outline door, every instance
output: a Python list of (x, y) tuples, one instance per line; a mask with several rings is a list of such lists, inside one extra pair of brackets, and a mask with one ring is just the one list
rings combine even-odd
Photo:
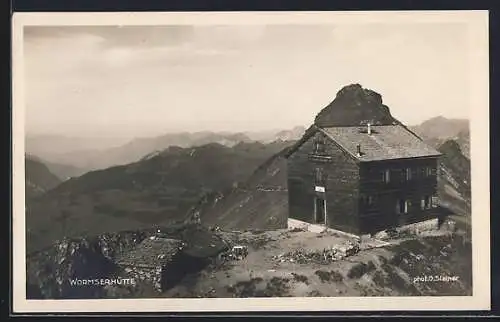
[(397, 221), (397, 225), (404, 225), (406, 221), (406, 215), (408, 212), (409, 205), (409, 201), (404, 199), (398, 199), (397, 202), (396, 207)]
[(322, 224), (326, 225), (326, 203), (325, 199), (317, 197), (315, 197), (315, 204), (314, 223), (317, 224)]

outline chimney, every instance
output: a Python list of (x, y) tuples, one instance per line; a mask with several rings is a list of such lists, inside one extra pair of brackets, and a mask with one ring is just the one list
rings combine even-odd
[(361, 156), (361, 149), (360, 144), (357, 144), (357, 155), (358, 157)]
[(367, 131), (368, 135), (371, 135), (372, 134), (371, 125), (369, 122), (367, 125)]

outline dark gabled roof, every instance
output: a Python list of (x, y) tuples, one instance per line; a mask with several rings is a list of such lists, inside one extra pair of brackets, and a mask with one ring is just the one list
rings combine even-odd
[[(417, 136), (402, 125), (383, 125), (379, 126), (371, 126), (372, 134), (368, 134), (366, 130), (366, 126), (342, 127), (329, 127), (320, 129), (324, 134), (357, 160), (362, 162), (371, 161), (398, 159), (414, 158), (439, 156), (441, 153), (425, 143)], [(360, 145), (361, 156), (357, 156), (357, 145)]]
[(191, 231), (183, 237), (186, 243), (186, 245), (183, 250), (183, 254), (193, 257), (198, 258), (207, 258), (215, 256), (227, 248), (227, 246), (223, 239), (214, 233), (205, 229), (196, 229)]
[(175, 239), (161, 238), (153, 236), (144, 240), (135, 248), (120, 255), (116, 260), (119, 265), (127, 266), (146, 267), (154, 267), (163, 266), (170, 262), (173, 257), (183, 249), (183, 242), (179, 240)]

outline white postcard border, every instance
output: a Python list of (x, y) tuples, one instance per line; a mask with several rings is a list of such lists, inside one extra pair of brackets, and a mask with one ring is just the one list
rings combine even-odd
[[(353, 11), (349, 12), (259, 12), (159, 13), (15, 13), (13, 17), (12, 40), (13, 100), (12, 104), (13, 152), (13, 216), (12, 220), (13, 238), (13, 308), (15, 313), (56, 312), (213, 312), (231, 311), (235, 312), (252, 311), (329, 311), (436, 310), (490, 310), (490, 259), (489, 140), (489, 110), (488, 11), (408, 11), (376, 12)], [(466, 23), (469, 27), (470, 65), (470, 79), (471, 172), (472, 198), (473, 296), (421, 297), (341, 297), (319, 298), (263, 298), (153, 299), (50, 300), (26, 300), (26, 294), (24, 149), (24, 124), (25, 114), (23, 44), (23, 27), (37, 25), (81, 26), (96, 25), (173, 25), (186, 24), (209, 25), (292, 24), (365, 24), (370, 23), (398, 24), (413, 23)]]

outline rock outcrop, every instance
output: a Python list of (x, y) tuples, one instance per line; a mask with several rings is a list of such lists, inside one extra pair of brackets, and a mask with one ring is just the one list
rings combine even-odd
[(441, 179), (446, 181), (461, 194), (464, 199), (470, 200), (471, 196), (471, 181), (470, 183), (471, 174), (470, 161), (462, 152), (459, 144), (454, 140), (448, 140), (439, 147), (439, 151), (443, 154), (441, 158), (440, 166), (441, 172)]
[(374, 125), (387, 125), (398, 124), (398, 122), (390, 113), (390, 108), (383, 104), (382, 96), (378, 93), (372, 90), (363, 88), (360, 84), (352, 84), (344, 87), (338, 92), (334, 100), (317, 114), (314, 123), (321, 127), (348, 126), (355, 126), (369, 122)]
[(125, 232), (105, 234), (90, 238), (80, 238), (64, 239), (41, 251), (27, 256), (27, 298), (49, 298), (53, 299), (84, 298), (99, 298), (105, 296), (106, 289), (101, 286), (79, 286), (72, 285), (72, 280), (111, 278), (116, 274), (117, 267), (113, 260), (116, 255), (136, 245), (147, 237), (153, 231), (125, 231)]

